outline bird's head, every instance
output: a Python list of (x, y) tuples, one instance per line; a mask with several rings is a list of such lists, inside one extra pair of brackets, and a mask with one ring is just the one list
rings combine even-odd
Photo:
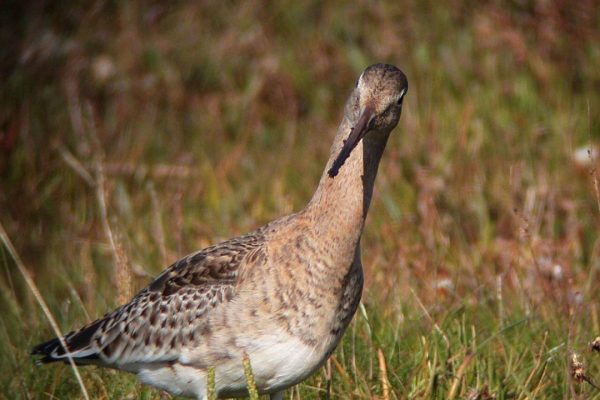
[(403, 99), (408, 89), (408, 83), (405, 74), (394, 66), (387, 64), (374, 64), (365, 69), (358, 79), (356, 85), (346, 105), (346, 117), (352, 122), (352, 128), (339, 153), (328, 172), (331, 178), (335, 177), (344, 163), (361, 139), (367, 135), (373, 133), (388, 134), (398, 123), (401, 112)]

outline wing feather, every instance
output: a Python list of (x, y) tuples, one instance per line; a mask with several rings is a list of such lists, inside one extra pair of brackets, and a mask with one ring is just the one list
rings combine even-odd
[[(204, 316), (218, 305), (231, 299), (235, 294), (236, 283), (244, 260), (251, 251), (262, 247), (264, 240), (263, 232), (259, 230), (250, 234), (233, 239), (189, 255), (174, 263), (134, 297), (131, 302), (78, 330), (65, 335), (65, 341), (74, 360), (81, 364), (91, 363), (116, 366), (140, 362), (156, 362), (177, 360), (181, 347), (192, 345), (200, 340), (203, 329), (207, 329)], [(38, 362), (66, 361), (67, 352), (61, 345), (59, 339), (55, 338), (33, 348), (32, 354), (44, 356)]]

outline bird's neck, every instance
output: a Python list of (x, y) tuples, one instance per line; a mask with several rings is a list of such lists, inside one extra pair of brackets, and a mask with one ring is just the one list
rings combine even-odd
[(329, 246), (331, 250), (339, 254), (346, 254), (352, 257), (359, 243), (372, 195), (374, 183), (378, 167), (389, 133), (369, 132), (356, 146), (335, 177), (330, 177), (327, 172), (343, 145), (343, 141), (348, 137), (352, 124), (345, 117), (339, 128), (331, 150), (329, 159), (317, 189), (304, 211), (304, 215), (312, 220), (312, 233), (318, 237)]

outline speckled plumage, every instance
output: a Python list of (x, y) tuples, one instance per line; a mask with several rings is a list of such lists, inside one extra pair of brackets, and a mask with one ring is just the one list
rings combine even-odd
[[(244, 396), (246, 392), (242, 361), (244, 354), (249, 355), (259, 391), (280, 400), (283, 390), (303, 380), (316, 370), (334, 350), (356, 310), (362, 293), (363, 279), (360, 257), (360, 238), (369, 206), (378, 165), (391, 130), (397, 125), (407, 84), (405, 75), (392, 65), (377, 64), (365, 69), (345, 106), (345, 114), (333, 144), (329, 160), (314, 196), (304, 210), (272, 222), (246, 235), (232, 239), (189, 255), (174, 263), (127, 304), (84, 327), (65, 336), (71, 357), (79, 364), (95, 364), (134, 372), (144, 382), (176, 394), (204, 399), (206, 395), (206, 374), (209, 367), (215, 367), (218, 397)], [(33, 354), (42, 355), (41, 362), (66, 361), (66, 353), (57, 338), (34, 347)]]

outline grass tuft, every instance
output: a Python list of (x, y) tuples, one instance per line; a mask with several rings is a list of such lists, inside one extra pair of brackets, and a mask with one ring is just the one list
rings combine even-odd
[(243, 362), (243, 366), (250, 400), (258, 400), (259, 396), (254, 376), (252, 370), (251, 364), (248, 355), (244, 353)]
[(215, 375), (215, 368), (213, 367), (209, 367), (207, 374), (207, 400), (216, 400), (217, 398), (216, 388)]

